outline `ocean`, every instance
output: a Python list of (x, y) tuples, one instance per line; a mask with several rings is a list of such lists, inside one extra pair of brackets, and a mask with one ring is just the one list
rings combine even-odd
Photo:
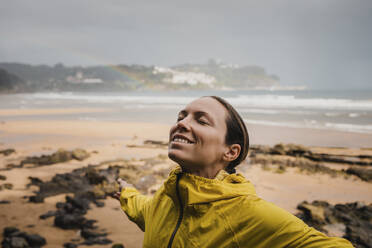
[(372, 90), (366, 91), (351, 90), (347, 91), (338, 90), (330, 91), (313, 90), (295, 91), (277, 91), (237, 90), (226, 91), (204, 90), (203, 91), (141, 92), (115, 93), (117, 92), (87, 93), (78, 92), (14, 94), (0, 96), (0, 109), (32, 109), (55, 108), (103, 108), (111, 110), (97, 113), (85, 113), (31, 116), (14, 115), (10, 116), (0, 115), (0, 121), (15, 120), (44, 119), (60, 119), (96, 121), (104, 120), (109, 121), (130, 121), (172, 123), (176, 120), (177, 113), (188, 103), (201, 96), (210, 95), (217, 95), (223, 97), (235, 107), (248, 124), (258, 124), (274, 126), (297, 127), (336, 130), (363, 133), (372, 133)]

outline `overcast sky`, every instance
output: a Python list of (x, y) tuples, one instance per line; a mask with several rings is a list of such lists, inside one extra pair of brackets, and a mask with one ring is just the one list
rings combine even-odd
[(41, 0), (2, 0), (0, 6), (0, 62), (16, 62), (53, 65), (60, 62), (66, 65), (133, 64), (170, 66), (185, 63), (204, 63), (210, 58), (218, 58), (227, 63), (242, 65), (258, 65), (264, 67), (269, 74), (275, 74), (279, 76), (283, 85), (307, 85), (312, 88), (372, 88), (372, 0), (244, 0), (240, 1), (194, 0), (141, 1), (137, 0), (65, 0), (61, 1)]

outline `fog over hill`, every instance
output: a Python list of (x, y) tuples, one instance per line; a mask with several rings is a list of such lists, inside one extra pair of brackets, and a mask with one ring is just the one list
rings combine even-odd
[(121, 90), (125, 91), (130, 90), (153, 89), (151, 90), (188, 89), (270, 89), (283, 87), (279, 84), (279, 76), (268, 74), (264, 68), (259, 66), (241, 66), (223, 63), (214, 59), (210, 59), (206, 64), (184, 64), (172, 67), (156, 66), (132, 65), (113, 65), (91, 66), (86, 67), (78, 66), (65, 66), (60, 63), (53, 66), (41, 65), (35, 65), (16, 63), (0, 63), (0, 68), (13, 74), (27, 82), (27, 87), (18, 89), (18, 91), (85, 91), (104, 90), (106, 91)]

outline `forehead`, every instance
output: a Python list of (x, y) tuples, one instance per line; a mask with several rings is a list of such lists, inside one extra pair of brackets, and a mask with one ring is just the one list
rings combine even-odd
[(223, 105), (219, 102), (213, 98), (209, 97), (203, 97), (198, 99), (197, 99), (187, 105), (185, 109), (188, 113), (197, 112), (204, 112), (212, 118), (216, 120), (221, 120), (225, 122), (227, 114), (227, 111)]

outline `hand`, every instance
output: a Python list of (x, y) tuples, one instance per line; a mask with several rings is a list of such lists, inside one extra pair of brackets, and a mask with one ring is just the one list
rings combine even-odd
[(120, 196), (122, 189), (126, 188), (127, 187), (133, 187), (133, 185), (120, 178), (119, 179), (118, 177), (117, 182), (119, 185), (119, 191), (114, 193), (112, 196), (114, 198), (118, 200), (120, 200)]

